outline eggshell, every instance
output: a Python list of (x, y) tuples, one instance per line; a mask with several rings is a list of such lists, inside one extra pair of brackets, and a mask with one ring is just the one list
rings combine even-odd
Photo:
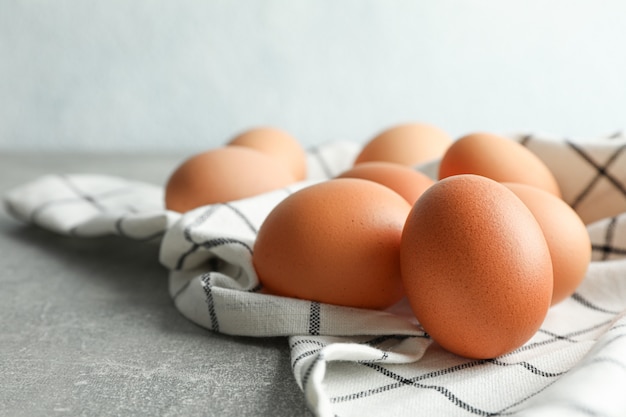
[(589, 234), (583, 222), (575, 211), (566, 203), (552, 194), (538, 188), (523, 184), (511, 183), (503, 183), (519, 197), (530, 210), (541, 227), (549, 247), (553, 268), (554, 286), (551, 305), (556, 304), (572, 295), (584, 278), (591, 260), (592, 250)]
[(439, 173), (438, 178), (442, 179), (453, 175), (464, 174), (475, 174), (488, 177), (499, 182), (511, 182), (527, 184), (541, 188), (561, 198), (561, 193), (557, 182), (550, 170), (536, 155), (519, 143), (509, 138), (489, 133), (476, 132), (457, 139), (447, 150), (440, 161)]
[(404, 295), (400, 275), (399, 251), (402, 228), (411, 206), (398, 194), (386, 187), (371, 181), (360, 179), (345, 178), (330, 180), (304, 188), (289, 196), (274, 208), (260, 227), (253, 249), (253, 264), (259, 279), (265, 290), (271, 294), (351, 307), (374, 309), (383, 309), (392, 305), (401, 299)]
[(533, 336), (544, 320), (551, 303), (553, 280), (549, 249), (540, 227), (530, 211), (516, 195), (503, 185), (485, 177), (467, 174), (450, 177), (437, 182), (426, 191), (412, 208), (403, 231), (400, 254), (402, 278), (410, 305), (416, 317), (428, 334), (444, 348), (459, 355), (471, 358), (492, 358), (509, 352), (521, 346)]
[(233, 145), (249, 147), (274, 157), (278, 163), (284, 165), (292, 174), (297, 181), (305, 180), (307, 172), (307, 165), (306, 152), (299, 142), (290, 134), (280, 129), (272, 127), (257, 127), (245, 131), (239, 134), (230, 140), (226, 145)]
[(294, 182), (292, 174), (268, 156), (258, 151), (245, 147), (233, 146), (212, 149), (192, 156), (179, 165), (168, 179), (165, 189), (165, 205), (167, 209), (179, 212), (185, 212), (197, 207), (210, 204), (219, 203), (245, 198), (284, 187)]
[(407, 200), (409, 204), (413, 205), (424, 191), (435, 182), (424, 174), (404, 165), (388, 162), (376, 161), (361, 163), (344, 172), (337, 176), (337, 178), (360, 178), (376, 182), (389, 188), (395, 191)]
[(422, 123), (407, 123), (391, 127), (383, 131), (367, 142), (355, 159), (355, 164), (373, 161), (382, 161), (398, 163), (404, 165), (412, 166), (441, 157), (445, 151), (452, 142), (452, 138), (444, 131), (438, 127)]

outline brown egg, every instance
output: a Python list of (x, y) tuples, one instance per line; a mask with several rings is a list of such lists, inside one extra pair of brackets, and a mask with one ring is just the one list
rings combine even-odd
[(395, 126), (383, 131), (368, 142), (357, 156), (355, 164), (373, 161), (386, 161), (411, 166), (441, 157), (445, 151), (452, 142), (452, 138), (444, 131), (437, 127), (421, 123), (408, 123)]
[(273, 209), (261, 226), (253, 250), (253, 263), (259, 279), (266, 291), (272, 294), (358, 308), (383, 309), (392, 305), (404, 296), (400, 277), (399, 248), (403, 225), (411, 206), (400, 195), (386, 187), (368, 180), (344, 178), (325, 181), (302, 189), (289, 196)]
[(246, 147), (233, 146), (217, 148), (197, 154), (184, 161), (169, 177), (165, 190), (165, 204), (167, 209), (179, 212), (184, 212), (200, 206), (245, 198), (284, 187), (294, 182), (292, 174), (268, 156), (260, 152)]
[(376, 182), (389, 188), (395, 191), (407, 200), (412, 206), (426, 189), (435, 182), (426, 175), (407, 166), (388, 162), (376, 161), (361, 163), (340, 174), (337, 178), (360, 178)]
[(271, 127), (256, 127), (243, 132), (236, 136), (226, 144), (249, 147), (270, 155), (275, 158), (281, 164), (291, 171), (297, 182), (306, 179), (307, 169), (307, 162), (305, 150), (295, 138), (285, 131)]
[(572, 295), (584, 278), (591, 259), (591, 244), (589, 235), (584, 224), (576, 212), (566, 203), (552, 194), (538, 188), (523, 184), (511, 183), (503, 183), (519, 197), (530, 210), (541, 227), (550, 251), (553, 269), (554, 286), (551, 305), (556, 304)]
[(500, 182), (511, 182), (527, 184), (541, 188), (561, 198), (561, 193), (557, 182), (550, 170), (537, 156), (518, 142), (495, 134), (478, 132), (461, 137), (449, 147), (442, 158), (439, 169), (439, 179), (460, 174), (475, 174), (484, 176)]
[(531, 338), (540, 327), (550, 306), (553, 282), (552, 269), (549, 250), (540, 227), (530, 211), (514, 193), (503, 185), (485, 177), (467, 174), (450, 177), (439, 181), (429, 188), (412, 208), (403, 231), (400, 254), (402, 279), (411, 308), (426, 332), (444, 348), (459, 355), (471, 358), (493, 358), (518, 348)]

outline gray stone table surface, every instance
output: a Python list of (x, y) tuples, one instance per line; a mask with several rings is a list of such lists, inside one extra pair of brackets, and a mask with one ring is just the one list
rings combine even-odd
[[(158, 263), (158, 245), (131, 241), (116, 236), (88, 239), (66, 237), (18, 222), (0, 208), (0, 415), (7, 416), (310, 416), (291, 371), (287, 339), (234, 337), (213, 333), (190, 322), (176, 310), (167, 292), (167, 270)], [(162, 184), (185, 155), (144, 154), (140, 155), (120, 154), (16, 153), (0, 151), (0, 193), (48, 173), (98, 173)]]

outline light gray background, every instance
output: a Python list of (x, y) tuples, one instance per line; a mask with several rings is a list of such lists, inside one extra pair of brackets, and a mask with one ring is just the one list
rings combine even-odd
[(192, 151), (222, 144), (238, 131), (260, 124), (279, 126), (293, 133), (305, 146), (336, 139), (364, 141), (387, 126), (412, 119), (436, 124), (456, 136), (474, 130), (509, 131), (529, 130), (572, 136), (593, 136), (623, 129), (626, 104), (626, 2), (618, 0), (509, 1), (319, 0), (285, 1), (274, 0), (218, 1), (114, 0), (3, 0), (0, 4), (0, 150)]

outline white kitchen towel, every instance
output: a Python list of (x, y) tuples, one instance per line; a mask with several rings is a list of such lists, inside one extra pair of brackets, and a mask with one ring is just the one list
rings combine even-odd
[[(163, 209), (163, 187), (120, 178), (82, 174), (49, 175), (12, 189), (4, 196), (5, 208), (17, 218), (55, 232), (84, 238), (111, 234), (160, 244), (160, 262), (170, 270), (169, 290), (176, 307), (190, 320), (213, 331), (246, 336), (289, 336), (292, 369), (312, 411), (318, 416), (438, 416), (505, 415), (534, 416), (577, 415), (626, 416), (626, 285), (626, 137), (615, 135), (605, 137), (568, 139), (538, 134), (510, 136), (538, 155), (555, 174), (564, 198), (588, 225), (593, 247), (593, 260), (584, 281), (573, 296), (551, 308), (545, 322), (533, 338), (514, 352), (489, 360), (468, 360), (444, 351), (421, 330), (405, 300), (385, 311), (362, 310), (263, 294), (250, 260), (257, 230), (270, 210), (289, 194), (301, 188), (329, 178), (350, 166), (360, 146), (349, 142), (333, 142), (308, 151), (309, 179), (293, 186), (247, 199), (198, 208), (182, 215)], [(415, 168), (434, 176), (438, 160)]]

